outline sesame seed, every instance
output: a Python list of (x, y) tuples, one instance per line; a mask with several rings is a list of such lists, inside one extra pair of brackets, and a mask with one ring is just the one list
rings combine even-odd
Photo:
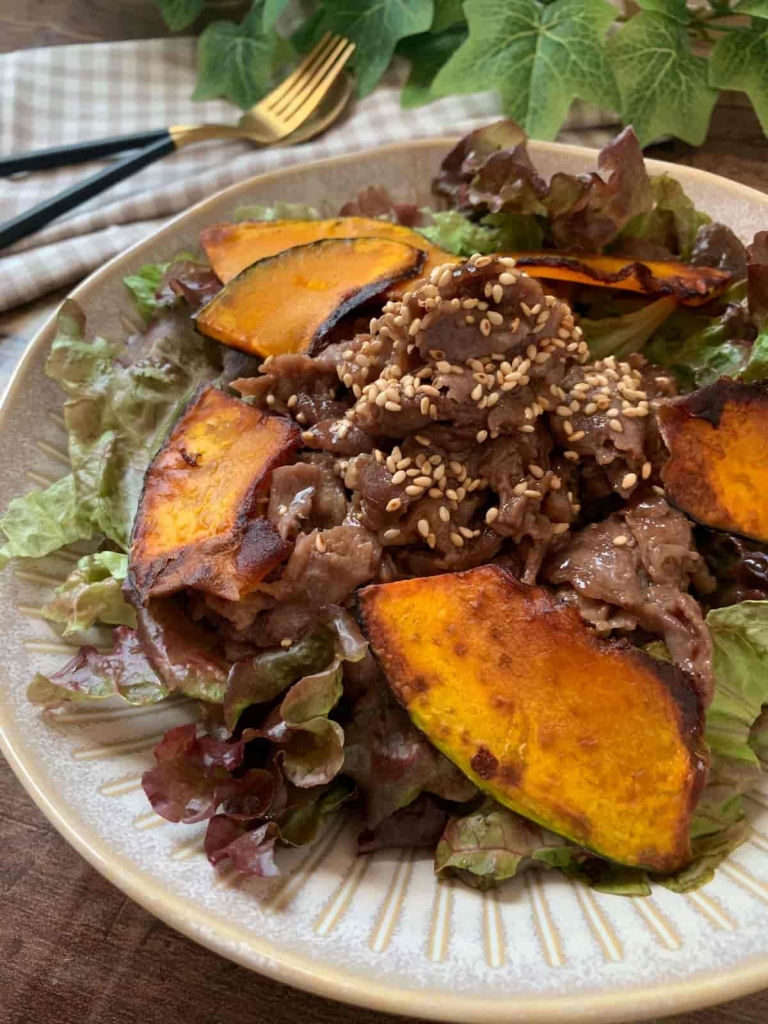
[(478, 401), (482, 397), (483, 393), (483, 389), (482, 384), (478, 384), (471, 392), (471, 397), (473, 401)]
[(317, 550), (321, 553), (325, 553), (327, 549), (326, 541), (321, 534), (317, 534), (315, 541), (315, 545)]
[(417, 486), (422, 488), (426, 488), (431, 486), (433, 482), (431, 476), (421, 475), (417, 476), (413, 479), (413, 484)]
[(542, 468), (535, 464), (531, 464), (528, 466), (529, 472), (536, 478), (541, 480), (544, 476), (544, 472)]
[(401, 534), (399, 529), (393, 528), (385, 531), (382, 538), (385, 543), (393, 542), (400, 539)]
[(444, 465), (437, 465), (433, 472), (433, 479), (436, 481), (440, 481), (444, 477), (445, 473), (445, 469)]
[(571, 415), (571, 409), (567, 406), (563, 405), (559, 405), (556, 409), (556, 413), (560, 416), (567, 418)]
[(641, 471), (641, 475), (643, 480), (647, 480), (650, 476), (652, 471), (652, 464), (649, 462), (645, 462), (642, 467)]
[(652, 485), (652, 488), (655, 493), (660, 496), (665, 496), (665, 492), (664, 488), (657, 485)]
[(572, 450), (564, 450), (564, 457), (570, 461), (578, 461), (579, 457), (578, 453)]
[(492, 296), (495, 303), (499, 304), (503, 299), (504, 293), (503, 288), (501, 284), (494, 284), (492, 290)]
[(450, 500), (457, 501), (459, 500), (458, 494), (455, 489), (446, 489), (446, 495)]
[(274, 395), (270, 393), (266, 397), (266, 402), (269, 407), (274, 406), (276, 400)]
[(584, 438), (586, 431), (580, 430), (571, 434), (569, 439), (573, 444)]
[(455, 532), (450, 532), (450, 539), (454, 546), (459, 547), (459, 548), (464, 546), (464, 539), (460, 534)]
[(306, 422), (306, 416), (304, 412), (299, 412), (296, 417), (296, 421), (303, 426)]
[(483, 318), (480, 323), (480, 331), (483, 336), (488, 337), (491, 332), (491, 323), (487, 318)]
[(397, 460), (391, 455), (386, 458), (385, 466), (392, 475), (396, 471), (397, 467)]
[(487, 403), (488, 408), (492, 408), (497, 404), (500, 399), (500, 395), (497, 391), (488, 396)]
[(430, 404), (428, 395), (421, 398), (420, 405), (420, 413), (425, 416), (429, 414), (429, 406)]
[(398, 412), (402, 411), (402, 407), (399, 403), (390, 401), (386, 401), (384, 405), (385, 410), (392, 412)]
[(519, 431), (525, 433), (533, 433), (535, 430), (534, 426), (529, 424), (525, 424), (519, 427)]
[(429, 439), (422, 435), (415, 435), (415, 440), (421, 445), (427, 447), (430, 443)]
[(417, 528), (420, 535), (426, 539), (430, 532), (429, 522), (425, 519), (420, 519), (417, 524)]
[(483, 443), (488, 437), (488, 430), (481, 430), (476, 434), (476, 439), (478, 443)]
[(628, 536), (621, 534), (617, 535), (613, 538), (613, 544), (618, 547), (625, 546), (628, 542)]
[(509, 327), (509, 331), (513, 333), (519, 328), (520, 324), (520, 317), (513, 319), (510, 323)]
[(557, 536), (562, 534), (568, 531), (570, 524), (566, 523), (556, 523), (553, 527), (553, 534)]
[(486, 315), (491, 324), (495, 326), (501, 326), (503, 323), (503, 318), (502, 314), (496, 311), (489, 310)]
[(421, 326), (421, 318), (415, 318), (411, 323), (409, 327), (408, 334), (410, 337), (414, 337), (419, 331)]
[(402, 483), (407, 479), (406, 474), (403, 470), (397, 470), (393, 475), (391, 481), (393, 485), (398, 485)]
[(564, 420), (563, 424), (563, 428), (566, 435), (570, 435), (574, 432), (572, 424), (569, 420)]
[(637, 481), (637, 475), (634, 473), (628, 473), (622, 478), (621, 485), (622, 489), (628, 490), (636, 485)]
[(609, 421), (609, 426), (614, 430), (619, 433), (623, 432), (623, 426), (620, 420), (614, 418)]
[(541, 496), (540, 492), (534, 489), (530, 488), (526, 488), (526, 489), (523, 493), (524, 497), (535, 498), (540, 498)]

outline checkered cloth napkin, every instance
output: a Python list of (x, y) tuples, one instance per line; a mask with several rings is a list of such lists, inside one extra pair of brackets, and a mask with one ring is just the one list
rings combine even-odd
[[(246, 142), (209, 142), (169, 155), (2, 253), (0, 260), (0, 312), (66, 285), (73, 284), (111, 257), (159, 228), (169, 217), (229, 185), (270, 170), (415, 137), (463, 133), (498, 115), (497, 99), (490, 93), (448, 98), (415, 110), (401, 110), (398, 95), (408, 68), (395, 65), (370, 96), (352, 103), (343, 119), (314, 141), (294, 147), (256, 150)], [(8, 154), (171, 125), (204, 121), (235, 122), (240, 112), (225, 101), (191, 102), (195, 78), (195, 39), (170, 39), (67, 46), (23, 51), (0, 57), (0, 92), (4, 110), (0, 125), (0, 152)], [(97, 162), (0, 179), (0, 221), (8, 219), (107, 165)], [(615, 130), (607, 127), (611, 119), (593, 109), (577, 106), (561, 138), (599, 147)]]

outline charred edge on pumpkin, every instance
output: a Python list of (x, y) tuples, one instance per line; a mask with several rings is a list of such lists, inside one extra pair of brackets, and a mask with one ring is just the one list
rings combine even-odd
[(735, 408), (757, 404), (768, 404), (768, 383), (744, 383), (725, 376), (720, 378), (714, 383), (684, 396), (668, 400), (660, 409), (660, 419), (666, 420), (664, 426), (673, 436), (677, 431), (677, 424), (669, 413), (662, 412), (666, 407), (676, 412), (681, 412), (690, 417), (708, 421), (715, 427), (719, 426), (726, 407), (731, 403)]
[[(389, 238), (380, 238), (381, 241), (401, 246), (405, 250), (410, 250), (410, 265), (404, 262), (402, 267), (396, 273), (386, 274), (343, 296), (329, 315), (317, 328), (306, 354), (316, 356), (328, 343), (326, 336), (343, 317), (398, 282), (417, 276), (427, 259), (426, 251)], [(296, 249), (306, 249), (314, 247), (336, 246), (341, 243), (352, 245), (367, 238), (362, 239), (354, 238), (332, 238), (320, 239), (303, 245), (291, 247), (271, 256), (261, 258), (233, 277), (215, 297), (192, 317), (198, 332), (208, 337), (197, 325), (197, 321), (213, 303), (217, 302), (225, 291), (250, 275), (257, 268), (261, 271), (268, 262), (283, 260)], [(237, 340), (226, 344), (252, 355), (253, 350)]]
[[(128, 583), (141, 605), (146, 605), (152, 597), (165, 597), (186, 587), (197, 588), (217, 577), (212, 565), (199, 565), (197, 573), (192, 572), (186, 582), (178, 584), (169, 581), (168, 589), (153, 590), (171, 566), (176, 574), (195, 568), (201, 558), (225, 554), (239, 546), (236, 562), (236, 570), (241, 570), (264, 549), (271, 550), (265, 575), (289, 553), (292, 546), (282, 539), (276, 527), (267, 519), (253, 518), (263, 489), (269, 483), (273, 470), (284, 463), (282, 453), (293, 456), (301, 442), (301, 430), (296, 424), (284, 417), (278, 417), (291, 427), (280, 452), (270, 456), (259, 476), (253, 480), (249, 489), (244, 494), (229, 532), (224, 536), (181, 546), (155, 559), (137, 577), (136, 566), (130, 557), (145, 520), (144, 499), (152, 468), (157, 458), (172, 448), (173, 434), (181, 420), (199, 404), (209, 390), (218, 390), (209, 385), (201, 385), (196, 390), (175, 421), (166, 439), (151, 461), (145, 473), (136, 517), (130, 537)], [(190, 465), (179, 448), (179, 456)]]
[(647, 265), (638, 261), (628, 263), (618, 271), (610, 272), (594, 267), (575, 257), (556, 255), (527, 256), (523, 254), (515, 257), (517, 267), (524, 269), (528, 267), (549, 267), (553, 269), (562, 269), (581, 274), (603, 285), (616, 285), (634, 276), (643, 291), (659, 295), (670, 295), (683, 300), (700, 299), (712, 289), (719, 290), (726, 286), (732, 277), (729, 273), (708, 267), (695, 267), (695, 279), (689, 281), (681, 275), (671, 275), (667, 278), (656, 277)]

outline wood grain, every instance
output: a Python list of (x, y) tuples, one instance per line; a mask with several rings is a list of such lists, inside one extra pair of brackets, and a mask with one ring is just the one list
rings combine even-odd
[[(0, 760), (0, 1018), (2, 1024), (209, 1024), (296, 1024), (396, 1024), (404, 1019), (341, 1005), (288, 988), (238, 967), (179, 935), (126, 898), (73, 851), (40, 814), (4, 761)], [(166, 35), (166, 29), (150, 0), (0, 0), (0, 52), (48, 45)], [(701, 167), (768, 191), (768, 144), (748, 103), (741, 96), (726, 94), (716, 108), (706, 144), (698, 150), (674, 140), (651, 148), (649, 155)], [(767, 1024), (768, 993), (761, 993), (716, 1008), (664, 1018), (664, 1024)], [(60, 296), (53, 296), (0, 317), (0, 360), (14, 360)], [(223, 0), (213, 15), (221, 17), (243, 8), (243, 0)]]

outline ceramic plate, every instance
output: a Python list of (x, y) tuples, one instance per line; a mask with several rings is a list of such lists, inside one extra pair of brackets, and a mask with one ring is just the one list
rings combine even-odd
[[(203, 825), (172, 826), (149, 810), (140, 787), (141, 772), (152, 763), (151, 749), (166, 729), (189, 718), (191, 706), (71, 708), (45, 716), (25, 702), (25, 687), (36, 670), (51, 671), (73, 653), (38, 612), (51, 590), (69, 572), (77, 554), (68, 552), (5, 575), (0, 602), (5, 642), (0, 675), (0, 740), (11, 765), (39, 806), (63, 835), (114, 884), (172, 926), (243, 965), (319, 994), (392, 1012), (460, 1022), (547, 1021), (613, 1022), (684, 1010), (732, 998), (768, 985), (768, 793), (754, 792), (748, 801), (755, 831), (705, 889), (683, 897), (658, 888), (650, 898), (635, 900), (601, 896), (556, 874), (531, 873), (498, 892), (481, 894), (457, 884), (434, 881), (431, 857), (410, 851), (354, 856), (354, 829), (337, 816), (313, 848), (281, 852), (282, 878), (243, 882), (237, 875), (215, 873), (201, 852)], [(191, 209), (155, 235), (104, 266), (74, 291), (95, 331), (119, 339), (133, 310), (120, 279), (144, 263), (196, 248), (201, 227), (225, 219), (243, 202), (303, 201), (334, 214), (341, 202), (369, 184), (385, 184), (399, 199), (428, 203), (430, 181), (452, 140), (431, 139), (269, 174), (232, 187)], [(43, 364), (55, 330), (51, 321), (37, 335), (6, 393), (0, 414), (0, 507), (35, 484), (44, 486), (67, 470), (59, 388), (44, 376)], [(768, 196), (692, 169), (649, 162), (652, 172), (667, 171), (680, 180), (697, 205), (734, 228), (745, 240), (768, 223)], [(542, 172), (593, 170), (594, 151), (534, 142), (532, 154)]]

